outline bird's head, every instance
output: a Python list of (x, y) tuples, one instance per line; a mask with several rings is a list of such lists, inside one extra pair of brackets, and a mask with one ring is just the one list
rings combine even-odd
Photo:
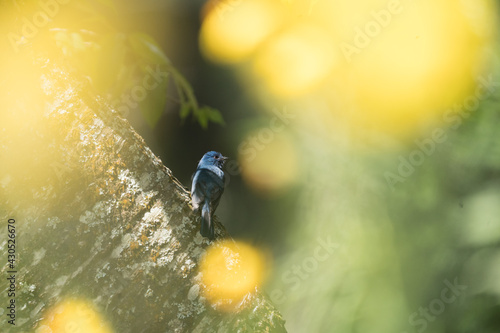
[(225, 163), (228, 158), (223, 156), (221, 153), (213, 151), (209, 151), (204, 155), (200, 161), (199, 166), (208, 165), (214, 165), (222, 169)]

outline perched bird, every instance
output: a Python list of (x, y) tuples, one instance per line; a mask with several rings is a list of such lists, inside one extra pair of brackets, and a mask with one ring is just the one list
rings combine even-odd
[(219, 153), (214, 151), (210, 151), (205, 154), (200, 161), (193, 176), (192, 182), (191, 193), (193, 210), (197, 211), (201, 208), (201, 223), (200, 234), (212, 240), (214, 239), (214, 227), (212, 221), (214, 213), (219, 203), (220, 198), (224, 190), (225, 176), (223, 169), (224, 163), (228, 158)]

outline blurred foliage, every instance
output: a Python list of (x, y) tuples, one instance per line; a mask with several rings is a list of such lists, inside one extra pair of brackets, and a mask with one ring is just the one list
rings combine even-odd
[[(126, 22), (120, 22), (115, 2), (108, 0), (86, 0), (82, 1), (55, 1), (39, 2), (35, 1), (13, 2), (13, 5), (3, 9), (10, 13), (9, 41), (16, 52), (27, 52), (31, 47), (36, 53), (57, 61), (61, 61), (77, 71), (88, 79), (99, 94), (107, 99), (112, 106), (125, 116), (139, 109), (149, 127), (155, 127), (163, 113), (168, 99), (172, 99), (180, 104), (180, 115), (183, 120), (191, 115), (205, 129), (210, 122), (223, 125), (224, 121), (219, 111), (213, 108), (199, 105), (190, 84), (172, 64), (156, 40), (150, 35), (139, 32), (121, 32), (128, 30)], [(169, 94), (168, 89), (171, 81), (175, 89), (175, 94)]]
[[(200, 48), (207, 60), (232, 67), (246, 92), (266, 110), (238, 123), (239, 129), (233, 136), (243, 179), (258, 199), (243, 194), (230, 203), (238, 206), (231, 217), (274, 249), (274, 270), (265, 289), (284, 314), (289, 332), (449, 333), (498, 332), (500, 328), (500, 138), (498, 131), (500, 124), (500, 78), (497, 1), (395, 1), (369, 0), (356, 2), (328, 0), (321, 1), (207, 0), (200, 35)], [(291, 143), (291, 150), (276, 147), (284, 138)], [(388, 172), (398, 177), (396, 182), (387, 181)], [(291, 116), (276, 113), (276, 109), (286, 109)], [(277, 180), (291, 174), (285, 183)]]

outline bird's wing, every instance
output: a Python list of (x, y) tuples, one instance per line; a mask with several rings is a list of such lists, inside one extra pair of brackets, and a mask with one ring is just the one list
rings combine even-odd
[(198, 210), (199, 206), (204, 202), (205, 198), (205, 191), (203, 182), (200, 182), (200, 170), (197, 170), (193, 175), (192, 180), (191, 195), (193, 208), (194, 210)]
[(193, 182), (194, 193), (200, 197), (204, 200), (209, 197), (210, 201), (211, 211), (213, 212), (217, 207), (221, 196), (224, 190), (224, 182), (222, 178), (210, 170), (206, 169), (199, 169), (196, 173)]

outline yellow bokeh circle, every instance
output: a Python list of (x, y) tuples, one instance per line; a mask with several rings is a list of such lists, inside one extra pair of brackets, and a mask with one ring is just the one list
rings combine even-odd
[(287, 99), (292, 103), (299, 97), (308, 97), (320, 102), (325, 101), (332, 112), (339, 121), (347, 121), (354, 133), (380, 132), (395, 136), (408, 137), (429, 126), (443, 120), (444, 113), (450, 108), (460, 108), (488, 72), (498, 24), (497, 6), (493, 0), (423, 0), (419, 1), (397, 0), (324, 0), (320, 1), (242, 0), (228, 1), (220, 0), (205, 17), (200, 35), (200, 45), (206, 57), (213, 61), (238, 65), (250, 91), (271, 98)]
[(204, 287), (202, 290), (203, 294), (211, 304), (216, 305), (218, 309), (226, 311), (234, 311), (241, 307), (240, 303), (247, 294), (255, 292), (256, 288), (261, 285), (264, 277), (264, 260), (262, 255), (257, 249), (252, 246), (242, 242), (236, 242), (232, 240), (223, 240), (225, 241), (213, 243), (207, 250), (200, 263), (200, 270)]
[(254, 66), (254, 74), (263, 81), (271, 92), (279, 96), (295, 96), (308, 92), (320, 83), (328, 76), (336, 60), (335, 51), (328, 35), (321, 29), (311, 24), (298, 24), (291, 27), (277, 36), (272, 41), (261, 48), (255, 59)]
[(273, 122), (271, 121), (270, 126), (251, 132), (241, 143), (238, 150), (238, 159), (241, 170), (242, 177), (247, 184), (259, 192), (266, 194), (276, 194), (286, 189), (291, 185), (296, 182), (299, 168), (299, 163), (295, 146), (290, 137), (283, 132), (279, 133), (273, 130)]
[(223, 63), (234, 63), (245, 60), (257, 47), (261, 43), (279, 26), (279, 22), (280, 12), (277, 7), (272, 1), (262, 0), (248, 0), (226, 1), (215, 0), (217, 1), (209, 1), (206, 5), (205, 15), (201, 29), (200, 36), (200, 48), (204, 55), (214, 62)]
[(344, 52), (346, 63), (345, 83), (337, 93), (343, 96), (350, 96), (356, 112), (351, 114), (351, 121), (366, 126), (389, 133), (402, 135), (421, 126), (440, 119), (444, 111), (456, 103), (460, 104), (472, 91), (485, 64), (484, 60), (492, 40), (494, 26), (493, 21), (493, 8), (489, 1), (478, 1), (431, 0), (427, 1), (409, 2), (397, 1), (400, 6), (392, 8), (369, 7), (365, 10), (375, 13), (365, 21), (354, 26), (351, 38), (340, 44), (348, 50), (352, 46), (355, 53)]
[(112, 333), (113, 331), (108, 323), (91, 303), (85, 300), (79, 299), (67, 299), (57, 304), (48, 310), (36, 331), (36, 333), (56, 333), (77, 332), (108, 333)]

